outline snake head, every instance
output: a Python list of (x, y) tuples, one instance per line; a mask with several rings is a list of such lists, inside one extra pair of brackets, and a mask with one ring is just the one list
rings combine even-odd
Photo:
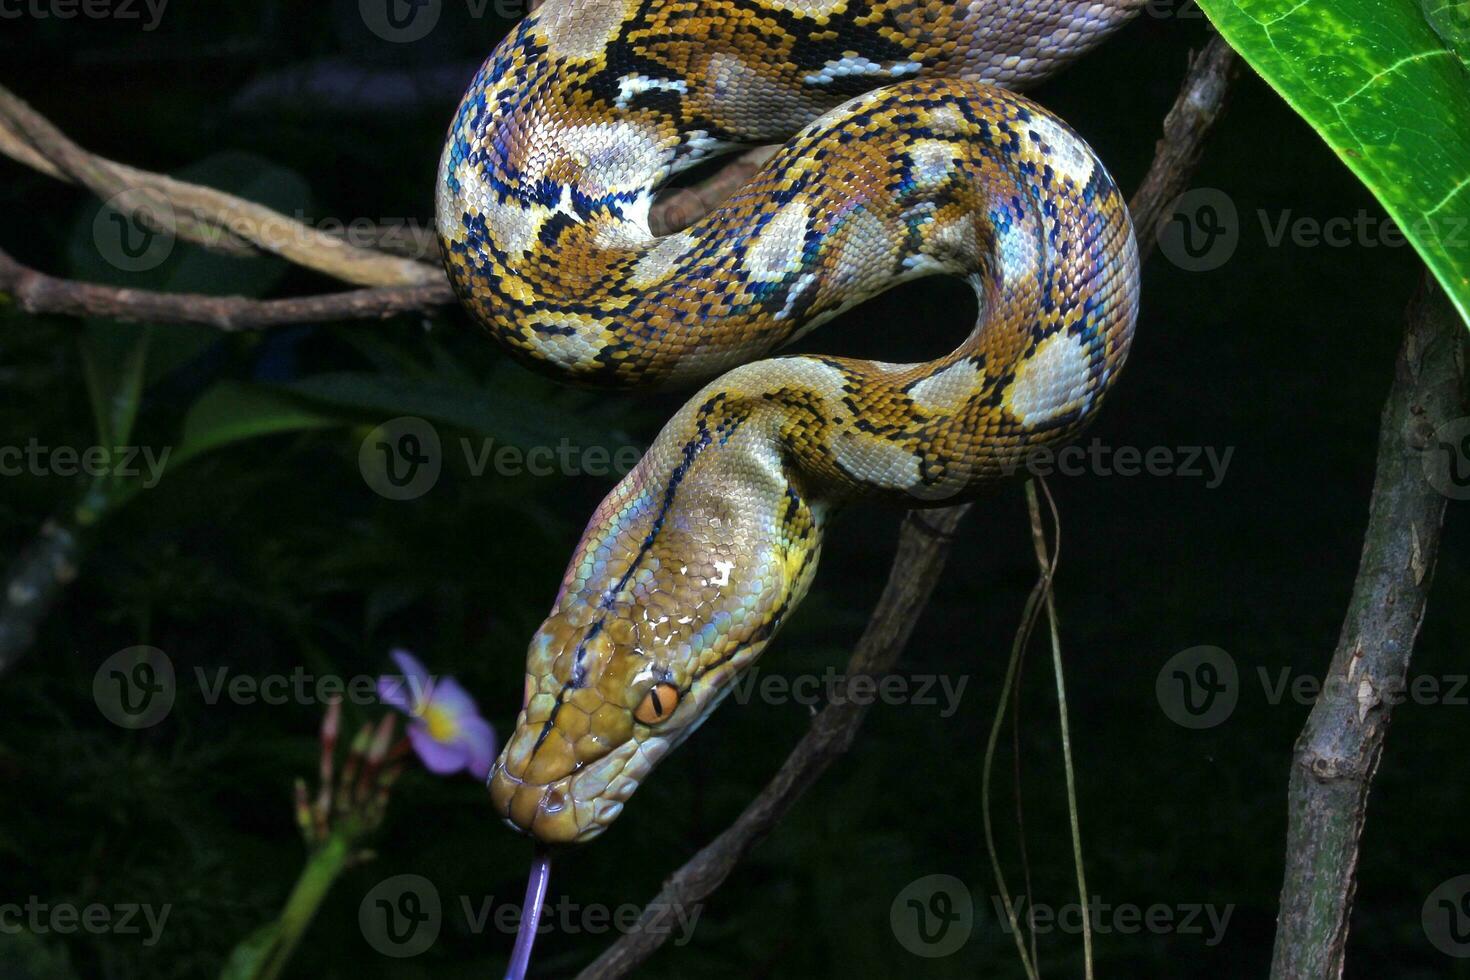
[[(704, 460), (676, 445), (656, 447), (602, 504), (573, 557), (555, 608), (530, 643), (522, 708), (516, 728), (490, 775), (492, 803), (511, 826), (548, 843), (584, 842), (604, 832), (648, 773), (703, 722), (754, 662), (809, 585), (819, 551), (820, 522), (805, 500), (786, 484), (763, 486), (733, 446)], [(690, 459), (671, 493), (665, 474), (675, 470), (669, 458)], [(730, 477), (731, 460), (747, 476), (740, 491)]]
[(575, 606), (553, 614), (536, 634), (529, 649), (524, 702), (515, 732), (492, 771), (490, 786), (494, 804), (511, 825), (548, 843), (568, 843), (592, 838), (614, 820), (637, 784), (673, 745), (674, 736), (687, 728), (696, 700), (682, 696), (690, 679), (675, 664), (648, 655), (636, 608), (626, 608), (618, 614), (588, 617), (589, 607)]

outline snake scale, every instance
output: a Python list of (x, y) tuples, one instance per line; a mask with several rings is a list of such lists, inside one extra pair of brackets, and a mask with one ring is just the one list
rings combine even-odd
[[(706, 719), (807, 593), (832, 511), (850, 501), (884, 499), (915, 507), (951, 504), (1010, 471), (1033, 449), (1074, 436), (1093, 416), (1127, 356), (1138, 309), (1139, 255), (1124, 199), (1093, 151), (1057, 117), (1011, 91), (1049, 76), (1131, 19), (1143, 0), (549, 0), (502, 41), (475, 78), (450, 128), (438, 178), (437, 223), (449, 276), (469, 314), (515, 357), (573, 383), (638, 389), (706, 383), (664, 428), (642, 460), (597, 508), (572, 558), (551, 613), (529, 646), (522, 713), (489, 780), (494, 805), (510, 824), (550, 844), (588, 840), (605, 831), (652, 768)], [(939, 273), (967, 278), (980, 300), (979, 324), (955, 352), (926, 364), (896, 364), (821, 356), (766, 356), (893, 284)], [(655, 194), (676, 173), (743, 146), (785, 142), (749, 184), (688, 229), (657, 238), (648, 225)]]

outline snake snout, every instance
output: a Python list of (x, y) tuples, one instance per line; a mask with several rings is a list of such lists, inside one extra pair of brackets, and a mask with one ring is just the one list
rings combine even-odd
[(531, 766), (518, 763), (512, 752), (514, 740), (492, 769), (489, 785), (493, 805), (511, 827), (549, 844), (584, 842), (601, 834), (622, 811), (623, 804), (636, 788), (643, 770), (649, 767), (646, 750), (640, 753), (638, 743), (626, 742), (592, 763), (575, 763), (570, 773), (547, 782), (538, 782), (528, 776)]

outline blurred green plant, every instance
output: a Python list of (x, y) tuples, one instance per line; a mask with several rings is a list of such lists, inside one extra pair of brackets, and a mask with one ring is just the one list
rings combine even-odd
[(373, 859), (375, 855), (363, 845), (382, 825), (393, 786), (403, 771), (407, 742), (394, 743), (396, 717), (387, 714), (375, 725), (363, 724), (352, 742), (340, 775), (335, 775), (335, 758), (341, 719), (341, 703), (333, 702), (325, 712), (321, 732), (320, 783), (315, 797), (309, 799), (305, 781), (298, 779), (295, 786), (295, 816), (308, 848), (309, 857), (279, 917), (246, 938), (232, 952), (221, 973), (221, 980), (277, 980), (334, 884), (345, 870)]

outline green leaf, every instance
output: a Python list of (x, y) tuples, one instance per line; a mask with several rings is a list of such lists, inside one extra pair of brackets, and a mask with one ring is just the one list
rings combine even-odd
[(1463, 63), (1470, 65), (1470, 0), (1419, 0), (1426, 18), (1434, 30), (1447, 45), (1457, 53)]
[(169, 467), (175, 467), (203, 454), (241, 441), (282, 433), (324, 429), (344, 424), (341, 418), (313, 408), (301, 399), (273, 389), (226, 381), (217, 384), (208, 390), (194, 403), (185, 419), (180, 444), (170, 456)]
[(548, 412), (544, 404), (530, 411), (522, 401), (483, 385), (364, 373), (343, 372), (318, 375), (284, 386), (284, 390), (311, 400), (385, 417), (416, 416), (472, 432), (488, 434), (523, 447), (558, 444), (563, 439), (582, 445), (611, 445), (620, 435), (610, 426), (604, 428), (565, 412)]
[(111, 321), (89, 320), (85, 325), (81, 346), (83, 367), (100, 445), (111, 447), (123, 446), (130, 438), (141, 400), (152, 328), (120, 324)]
[(1225, 39), (1317, 130), (1337, 154), (1375, 194), (1449, 294), (1462, 316), (1470, 323), (1470, 125), (1470, 76), (1461, 58), (1470, 51), (1470, 13), (1464, 0), (1199, 0)]

